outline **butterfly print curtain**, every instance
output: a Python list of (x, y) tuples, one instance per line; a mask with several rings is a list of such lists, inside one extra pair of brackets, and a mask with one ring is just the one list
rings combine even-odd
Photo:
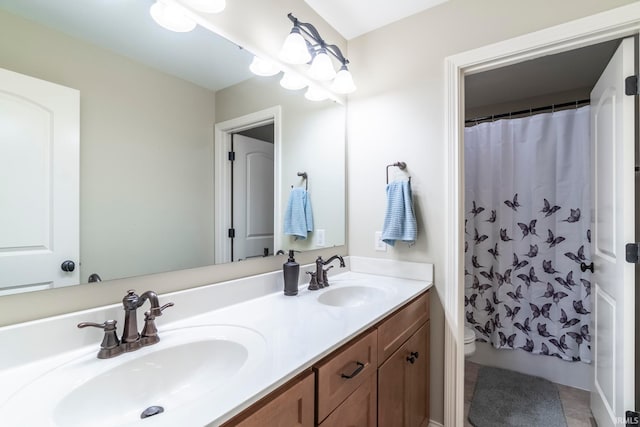
[(582, 108), (476, 125), (465, 129), (465, 305), (466, 325), (474, 329), (478, 340), (485, 341), (500, 349), (521, 349), (531, 353), (555, 356), (568, 361), (591, 362), (590, 314), (591, 310), (591, 271), (582, 272), (580, 264), (590, 264), (590, 175), (589, 106)]

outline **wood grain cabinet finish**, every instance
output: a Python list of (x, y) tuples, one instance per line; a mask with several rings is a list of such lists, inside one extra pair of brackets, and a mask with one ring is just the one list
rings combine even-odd
[(313, 372), (309, 370), (295, 378), (254, 405), (223, 425), (223, 427), (237, 426), (242, 427), (310, 427), (314, 426), (314, 404), (315, 384)]
[(378, 326), (378, 363), (381, 364), (399, 348), (429, 317), (429, 292), (426, 292), (392, 315)]
[(367, 380), (362, 384), (335, 410), (320, 424), (320, 427), (377, 427), (377, 376), (373, 374), (368, 376)]
[(428, 321), (382, 364), (378, 370), (378, 427), (426, 427), (429, 422), (429, 325)]
[(375, 376), (377, 365), (377, 334), (375, 329), (365, 335), (350, 342), (314, 366), (316, 372), (317, 390), (317, 415), (318, 423), (322, 421), (352, 393), (371, 376)]

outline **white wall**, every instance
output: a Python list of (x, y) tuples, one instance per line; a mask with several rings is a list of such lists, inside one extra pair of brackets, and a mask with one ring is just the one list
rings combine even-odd
[[(383, 257), (413, 261), (432, 262), (435, 266), (436, 293), (432, 301), (431, 418), (439, 423), (443, 421), (444, 317), (441, 301), (445, 287), (458, 285), (444, 282), (445, 252), (447, 148), (444, 142), (444, 57), (633, 2), (628, 0), (568, 0), (564, 1), (544, 0), (533, 2), (506, 0), (452, 0), (443, 4), (349, 41), (350, 67), (359, 90), (348, 99), (348, 240), (351, 255)], [(373, 247), (374, 232), (381, 229), (385, 204), (384, 166), (399, 160), (407, 162), (417, 207), (419, 234), (416, 246), (397, 245), (385, 253), (376, 252)]]

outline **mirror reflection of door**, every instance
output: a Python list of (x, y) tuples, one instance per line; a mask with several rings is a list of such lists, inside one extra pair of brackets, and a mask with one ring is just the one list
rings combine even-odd
[(232, 191), (231, 204), (232, 230), (229, 240), (232, 261), (237, 261), (249, 258), (269, 256), (273, 254), (274, 242), (274, 124), (268, 124), (232, 134), (232, 152), (234, 153), (232, 165)]
[(79, 109), (80, 93), (76, 90), (0, 68), (0, 169), (2, 177), (0, 183), (0, 296), (31, 290), (38, 290), (78, 284), (79, 242)]

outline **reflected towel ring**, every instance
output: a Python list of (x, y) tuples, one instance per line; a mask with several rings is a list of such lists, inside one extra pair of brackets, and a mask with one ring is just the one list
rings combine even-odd
[[(297, 172), (297, 176), (302, 177), (302, 178), (305, 182), (305, 190), (308, 191), (308, 176), (306, 172)], [(292, 184), (291, 188), (295, 187)]]

